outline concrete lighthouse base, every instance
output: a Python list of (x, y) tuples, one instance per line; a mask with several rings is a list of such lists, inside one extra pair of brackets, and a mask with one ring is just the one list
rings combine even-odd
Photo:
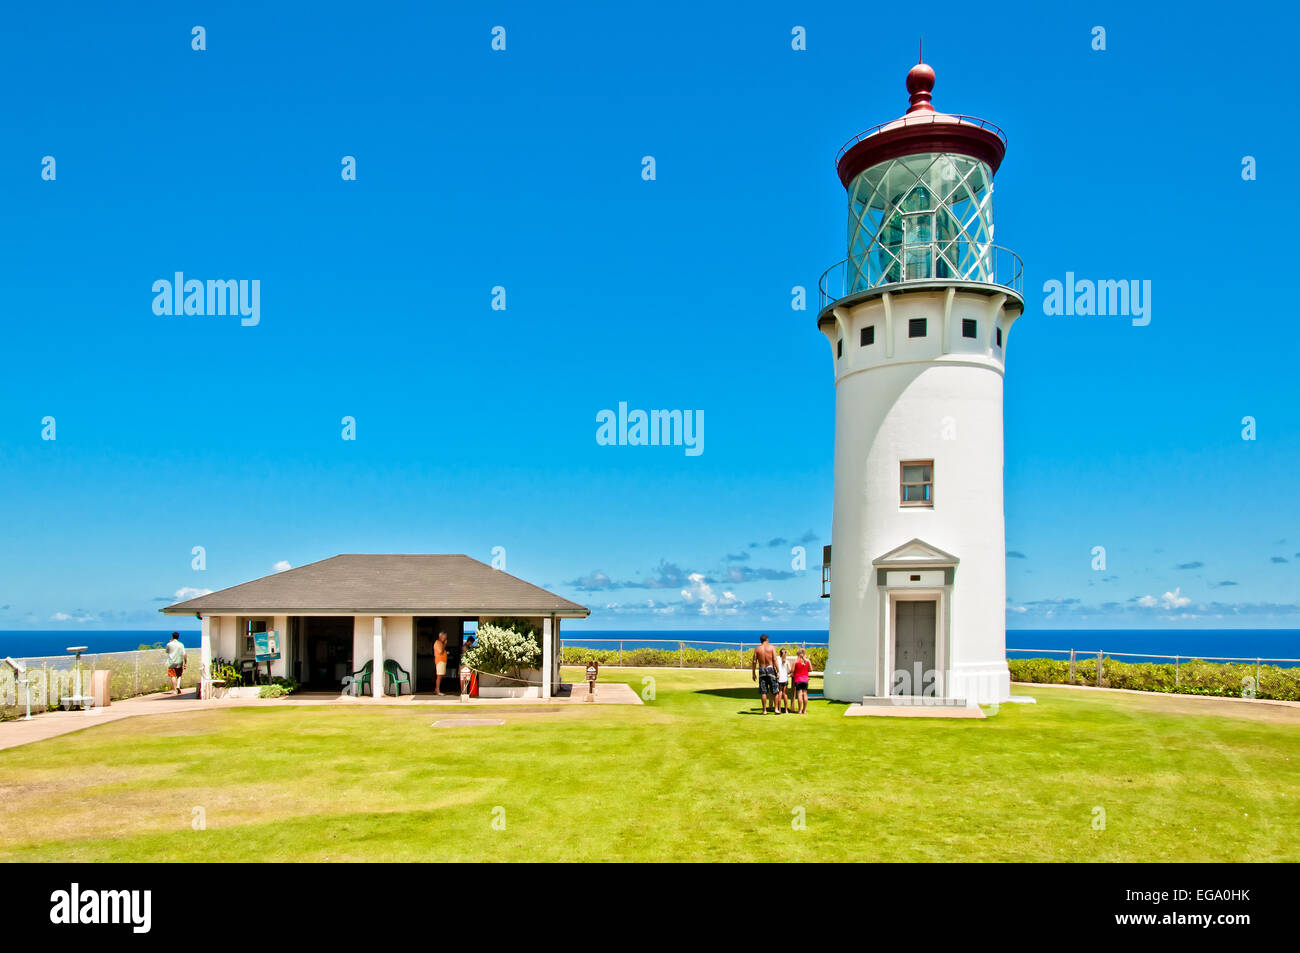
[[(1011, 698), (1009, 670), (1005, 662), (954, 666), (946, 672), (945, 691), (933, 698), (960, 699), (972, 705), (988, 705), (1005, 703)], [(828, 700), (855, 703), (874, 697), (923, 702), (927, 695), (891, 695), (888, 684), (877, 688), (875, 672), (869, 669), (837, 666), (832, 658), (827, 664), (824, 680), (824, 695)]]

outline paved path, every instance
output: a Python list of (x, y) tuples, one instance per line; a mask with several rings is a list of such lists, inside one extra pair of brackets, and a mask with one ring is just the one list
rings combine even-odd
[[(397, 707), (439, 707), (454, 706), (462, 711), (497, 706), (539, 706), (585, 704), (587, 691), (584, 684), (574, 687), (571, 694), (553, 697), (548, 703), (536, 698), (478, 698), (463, 707), (457, 694), (439, 698), (429, 695), (372, 698), (368, 696), (357, 698), (329, 693), (309, 693), (279, 699), (233, 698), (198, 700), (194, 689), (187, 690), (179, 696), (169, 692), (157, 693), (114, 702), (109, 707), (79, 711), (52, 711), (33, 716), (32, 721), (18, 720), (0, 722), (0, 750), (30, 743), (139, 715), (186, 713), (243, 707), (329, 706), (352, 707), (390, 706)], [(642, 699), (631, 686), (621, 683), (597, 684), (595, 704), (642, 705)]]

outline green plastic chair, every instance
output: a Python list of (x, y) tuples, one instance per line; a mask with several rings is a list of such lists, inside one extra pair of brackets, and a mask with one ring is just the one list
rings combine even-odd
[(394, 690), (394, 694), (400, 697), (401, 693), (401, 685), (405, 684), (409, 693), (413, 693), (409, 673), (405, 670), (394, 660), (389, 659), (384, 662), (384, 671)]
[(353, 683), (357, 688), (357, 695), (364, 695), (366, 688), (370, 686), (373, 666), (373, 661), (367, 661), (361, 670), (350, 673)]

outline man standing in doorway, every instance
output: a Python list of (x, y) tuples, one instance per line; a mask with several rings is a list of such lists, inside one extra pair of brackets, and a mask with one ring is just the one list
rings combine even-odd
[(777, 684), (776, 655), (767, 634), (762, 634), (753, 655), (751, 667), (751, 674), (758, 684), (763, 715), (767, 713), (767, 701), (770, 694), (772, 698), (773, 713), (778, 713), (776, 707)]
[(436, 673), (434, 695), (441, 695), (441, 685), (447, 670), (448, 654), (446, 633), (440, 631), (434, 645), (435, 669)]
[(178, 632), (173, 632), (170, 640), (165, 647), (168, 665), (168, 675), (171, 679), (173, 691), (178, 695), (182, 693), (180, 684), (186, 662), (186, 649), (179, 639)]

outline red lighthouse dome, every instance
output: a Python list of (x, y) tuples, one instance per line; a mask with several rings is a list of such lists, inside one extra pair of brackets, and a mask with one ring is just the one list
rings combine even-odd
[(977, 117), (942, 113), (935, 110), (932, 104), (932, 93), (936, 80), (934, 68), (922, 62), (912, 67), (906, 78), (906, 87), (910, 97), (908, 109), (902, 117), (866, 130), (846, 143), (835, 159), (840, 180), (847, 188), (859, 173), (881, 162), (907, 155), (927, 153), (944, 153), (969, 156), (987, 164), (991, 172), (996, 172), (1005, 154), (1007, 137), (997, 126)]

